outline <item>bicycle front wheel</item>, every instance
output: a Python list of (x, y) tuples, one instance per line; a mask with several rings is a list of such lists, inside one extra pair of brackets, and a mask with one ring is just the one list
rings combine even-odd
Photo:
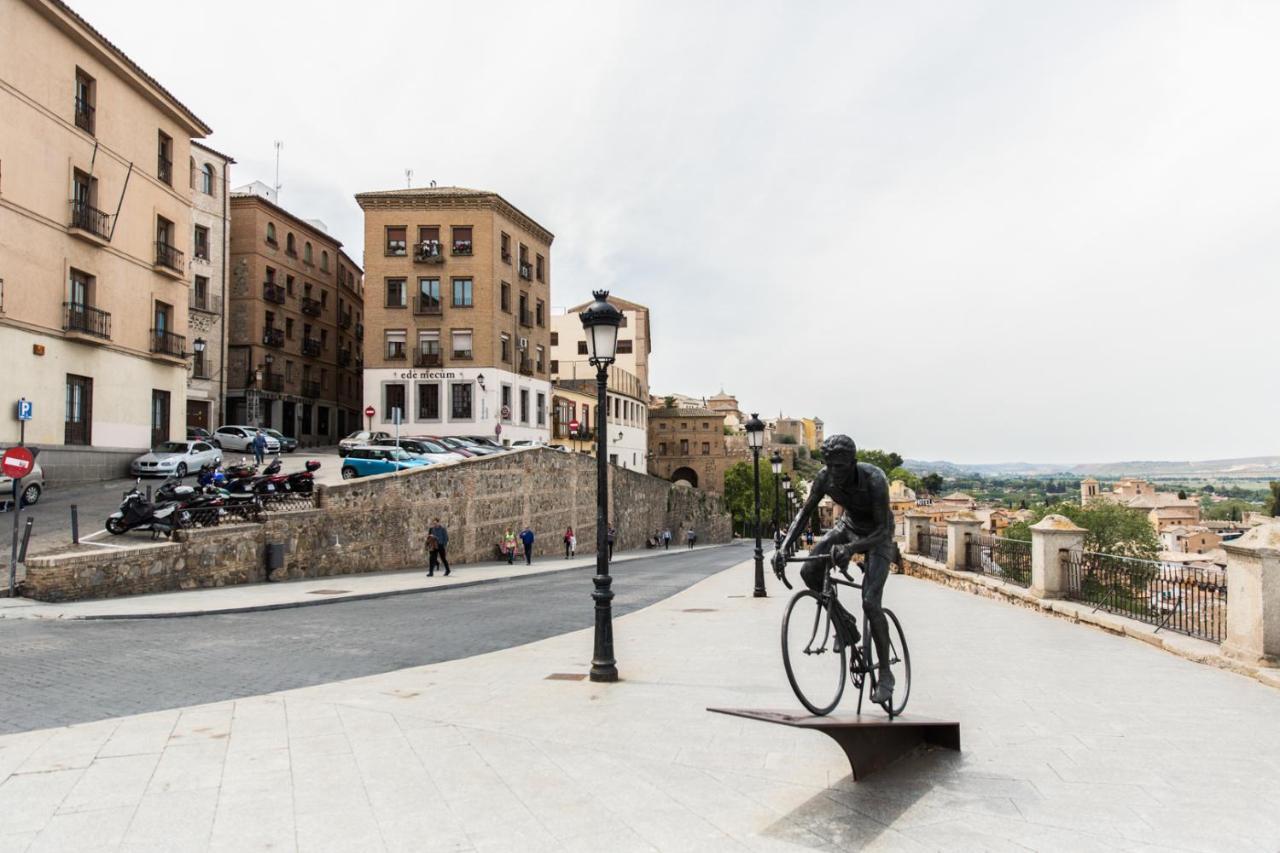
[(789, 603), (783, 620), (781, 635), (783, 662), (790, 685), (800, 702), (814, 715), (822, 716), (831, 712), (840, 700), (845, 686), (847, 650), (837, 642), (835, 626), (830, 611), (813, 591), (805, 590), (796, 594)]
[[(891, 701), (880, 704), (891, 717), (900, 715), (906, 707), (911, 685), (911, 669), (909, 652), (900, 621), (892, 611), (884, 609), (889, 625), (889, 668), (894, 677), (894, 689)], [(874, 648), (874, 643), (868, 644)]]

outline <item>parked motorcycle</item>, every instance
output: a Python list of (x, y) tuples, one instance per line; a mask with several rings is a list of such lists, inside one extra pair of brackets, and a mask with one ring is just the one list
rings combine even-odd
[(300, 494), (310, 494), (314, 492), (314, 473), (322, 466), (318, 460), (310, 460), (305, 463), (305, 470), (286, 475), (283, 489), (288, 492)]
[(174, 530), (190, 526), (192, 522), (191, 513), (178, 502), (170, 501), (157, 503), (147, 500), (141, 489), (140, 477), (131, 490), (124, 492), (122, 502), (118, 510), (107, 518), (105, 526), (110, 533), (119, 535), (131, 530), (150, 530), (154, 537), (161, 534), (169, 537)]

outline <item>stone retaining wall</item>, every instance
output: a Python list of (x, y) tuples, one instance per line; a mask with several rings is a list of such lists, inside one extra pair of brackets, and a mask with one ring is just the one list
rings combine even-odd
[[(241, 524), (181, 531), (172, 542), (141, 545), (135, 548), (31, 557), (21, 594), (43, 601), (64, 601), (263, 581), (266, 545), (283, 542), (287, 549), (285, 577), (316, 577), (425, 567), (425, 537), (431, 519), (438, 516), (450, 531), (450, 562), (469, 563), (496, 559), (495, 547), (508, 527), (517, 533), (528, 523), (535, 532), (535, 556), (544, 557), (563, 555), (562, 533), (571, 525), (577, 534), (579, 555), (595, 550), (595, 460), (587, 456), (540, 449), (530, 449), (318, 487), (318, 510), (272, 514), (266, 524)], [(610, 465), (611, 516), (617, 529), (616, 549), (642, 548), (648, 535), (661, 528), (670, 528), (677, 543), (691, 526), (703, 544), (731, 539), (730, 520), (718, 496)]]

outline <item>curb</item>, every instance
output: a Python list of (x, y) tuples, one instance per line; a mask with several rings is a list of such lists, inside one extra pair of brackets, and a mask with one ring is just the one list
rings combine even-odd
[[(140, 614), (111, 614), (61, 617), (44, 619), (36, 618), (30, 621), (110, 621), (156, 619), (171, 619), (261, 612), (338, 604), (355, 601), (364, 601), (418, 594), (428, 594), (511, 581), (528, 581), (544, 576), (576, 571), (594, 570), (595, 566), (590, 564), (545, 570), (529, 574), (487, 578), (455, 583), (445, 586), (403, 589), (348, 595), (336, 598), (324, 598), (206, 610), (165, 612)], [(619, 559), (614, 565), (646, 560), (661, 559), (688, 553), (686, 549), (667, 554)], [(715, 543), (699, 549), (704, 551), (732, 546), (732, 541), (727, 543)], [(357, 575), (337, 575), (332, 578), (353, 577)]]

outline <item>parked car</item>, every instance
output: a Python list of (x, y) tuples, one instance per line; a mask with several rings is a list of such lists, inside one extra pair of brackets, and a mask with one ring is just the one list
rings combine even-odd
[(212, 436), (209, 430), (202, 428), (188, 426), (186, 433), (186, 440), (211, 442)]
[(282, 452), (292, 453), (298, 449), (298, 442), (296, 438), (286, 436), (277, 430), (268, 428), (262, 430), (270, 438), (276, 439)]
[(467, 440), (484, 447), (490, 447), (497, 451), (505, 451), (509, 449), (505, 446), (491, 437), (485, 436), (463, 436)]
[(536, 447), (540, 447), (545, 446), (544, 442), (537, 440), (518, 440), (512, 442), (510, 446), (513, 449), (517, 448)]
[[(452, 451), (442, 444), (427, 438), (417, 437), (399, 438), (399, 446), (411, 454), (428, 459), (434, 463), (438, 463), (458, 461), (467, 457)], [(396, 446), (397, 440), (393, 438), (385, 438), (372, 442), (373, 446)]]
[(473, 456), (485, 456), (500, 452), (496, 449), (483, 446), (462, 437), (446, 436), (435, 439), (455, 452), (466, 452)]
[(352, 448), (368, 445), (381, 439), (392, 437), (389, 433), (382, 431), (371, 431), (364, 430), (353, 432), (339, 441), (339, 455), (344, 458)]
[[(22, 480), (21, 500), (23, 505), (31, 505), (38, 502), (45, 486), (45, 482), (39, 457), (37, 452), (32, 470)], [(0, 505), (12, 500), (13, 484), (12, 478), (0, 473)]]
[[(226, 425), (218, 428), (213, 435), (213, 444), (224, 450), (230, 450), (248, 453), (252, 452), (252, 442), (258, 428), (252, 426), (236, 425)], [(268, 434), (266, 452), (272, 454), (280, 452), (280, 443)]]
[(161, 443), (148, 452), (134, 459), (131, 464), (131, 471), (134, 476), (172, 476), (184, 477), (189, 472), (197, 471), (207, 464), (220, 465), (222, 460), (222, 452), (210, 443), (203, 441), (173, 441)]
[(350, 449), (343, 460), (341, 475), (344, 480), (370, 475), (388, 473), (406, 469), (427, 466), (433, 464), (430, 460), (411, 454), (404, 450), (393, 447), (377, 446), (358, 446)]

